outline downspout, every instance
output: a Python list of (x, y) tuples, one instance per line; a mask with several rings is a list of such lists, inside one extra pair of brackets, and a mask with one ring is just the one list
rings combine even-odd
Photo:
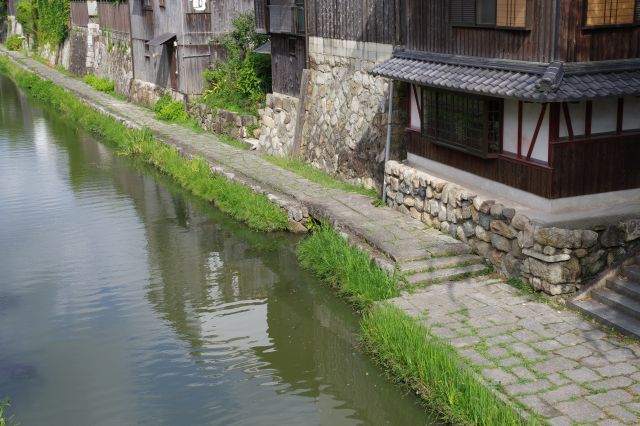
[(391, 140), (392, 128), (393, 107), (394, 87), (394, 81), (395, 80), (391, 79), (389, 85), (390, 85), (389, 94), (388, 113), (387, 136), (386, 140), (385, 153), (383, 173), (383, 187), (382, 200), (386, 205), (387, 197), (387, 185), (385, 173), (387, 164), (390, 159)]
[(555, 19), (553, 36), (552, 57), (552, 62), (558, 62), (558, 50), (560, 26), (561, 0), (555, 0)]

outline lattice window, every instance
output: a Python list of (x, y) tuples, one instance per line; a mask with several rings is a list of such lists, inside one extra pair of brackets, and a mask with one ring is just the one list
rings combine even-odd
[(423, 89), (423, 102), (422, 110), (423, 114), (422, 127), (423, 135), (429, 138), (433, 143), (445, 146), (485, 158), (490, 157), (500, 151), (501, 133), (502, 100), (450, 92)]
[(636, 23), (640, 23), (640, 1), (636, 0), (586, 0), (585, 25), (590, 26), (623, 25), (627, 25)]
[(496, 26), (503, 27), (526, 27), (526, 0), (497, 0), (496, 13)]
[(255, 0), (254, 7), (255, 5), (255, 11), (256, 31), (263, 34), (268, 32), (268, 15), (267, 0)]
[(506, 28), (525, 28), (527, 24), (527, 0), (452, 0), (449, 2), (450, 8), (450, 17), (452, 25), (493, 27)]

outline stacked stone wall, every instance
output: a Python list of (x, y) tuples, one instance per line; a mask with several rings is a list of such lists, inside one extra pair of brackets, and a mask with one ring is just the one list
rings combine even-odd
[(278, 156), (288, 156), (292, 152), (297, 120), (298, 112), (299, 99), (294, 97), (282, 94), (275, 93), (267, 95), (266, 104), (265, 108), (259, 111), (261, 124), (258, 147), (261, 150), (271, 155)]
[(228, 134), (237, 138), (254, 138), (253, 131), (258, 125), (258, 118), (250, 115), (243, 115), (225, 110), (213, 109), (204, 104), (195, 103), (189, 107), (189, 115), (204, 129), (215, 134)]
[[(384, 149), (387, 136), (389, 80), (367, 73), (373, 66), (390, 58), (393, 50), (392, 46), (379, 44), (311, 37), (309, 41), (310, 75), (305, 106), (304, 126), (302, 132), (302, 153), (305, 160), (318, 168), (352, 182), (370, 187), (380, 186), (383, 178)], [(404, 125), (394, 125), (393, 144), (394, 149), (393, 158), (403, 158)], [(393, 123), (400, 124), (406, 123), (406, 114), (400, 104), (401, 92), (396, 90)]]
[(535, 289), (553, 295), (575, 292), (587, 280), (615, 262), (640, 244), (640, 216), (622, 221), (614, 225), (596, 226), (591, 229), (565, 229), (539, 224), (496, 200), (484, 199), (473, 192), (400, 163), (391, 160), (385, 168), (385, 177), (387, 184), (387, 204), (397, 210), (412, 216), (430, 226), (470, 244), (478, 254), (486, 258), (506, 275), (521, 278), (527, 282)]

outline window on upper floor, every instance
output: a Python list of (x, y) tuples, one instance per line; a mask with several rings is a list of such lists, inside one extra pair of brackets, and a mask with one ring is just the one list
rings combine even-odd
[(585, 0), (584, 23), (587, 27), (627, 25), (640, 24), (640, 0)]
[(422, 134), (430, 139), (432, 143), (461, 151), (484, 158), (494, 157), (500, 152), (502, 133), (501, 127), (502, 123), (503, 101), (500, 99), (422, 88)]
[(450, 17), (452, 25), (461, 26), (471, 26), (500, 28), (523, 29), (527, 27), (527, 0), (450, 0)]

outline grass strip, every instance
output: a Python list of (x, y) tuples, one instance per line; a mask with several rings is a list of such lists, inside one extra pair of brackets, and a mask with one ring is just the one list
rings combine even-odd
[(117, 154), (134, 158), (153, 166), (163, 173), (171, 177), (198, 197), (214, 203), (220, 210), (245, 223), (254, 230), (265, 231), (284, 230), (288, 228), (287, 214), (263, 195), (254, 193), (245, 186), (231, 182), (222, 176), (212, 173), (206, 160), (198, 158), (189, 160), (181, 156), (177, 150), (159, 141), (147, 130), (136, 130), (128, 129), (118, 121), (97, 112), (78, 100), (75, 96), (49, 81), (43, 80), (34, 74), (22, 70), (5, 57), (0, 56), (0, 72), (14, 79), (17, 85), (32, 97), (56, 110), (62, 118), (93, 135), (113, 148)]
[(350, 245), (337, 231), (326, 225), (320, 225), (319, 229), (299, 244), (298, 249), (298, 257), (303, 268), (308, 269), (322, 280), (338, 290), (341, 295), (351, 302), (359, 306), (365, 306), (377, 301), (397, 296), (400, 292), (397, 280), (379, 267), (369, 256), (366, 252)]
[(454, 424), (495, 426), (493, 425), (540, 425), (539, 419), (531, 418), (528, 422), (524, 421), (516, 409), (501, 400), (484, 384), (478, 379), (451, 345), (433, 334), (423, 325), (394, 306), (387, 304), (380, 304), (367, 311), (361, 319), (361, 329), (363, 345), (390, 374), (393, 378), (408, 385), (431, 407), (439, 411), (443, 419)]
[(278, 166), (293, 172), (311, 181), (319, 184), (325, 187), (333, 189), (339, 189), (347, 192), (356, 193), (378, 199), (379, 195), (375, 189), (365, 189), (364, 187), (347, 183), (340, 180), (304, 162), (285, 157), (264, 156), (265, 159)]

